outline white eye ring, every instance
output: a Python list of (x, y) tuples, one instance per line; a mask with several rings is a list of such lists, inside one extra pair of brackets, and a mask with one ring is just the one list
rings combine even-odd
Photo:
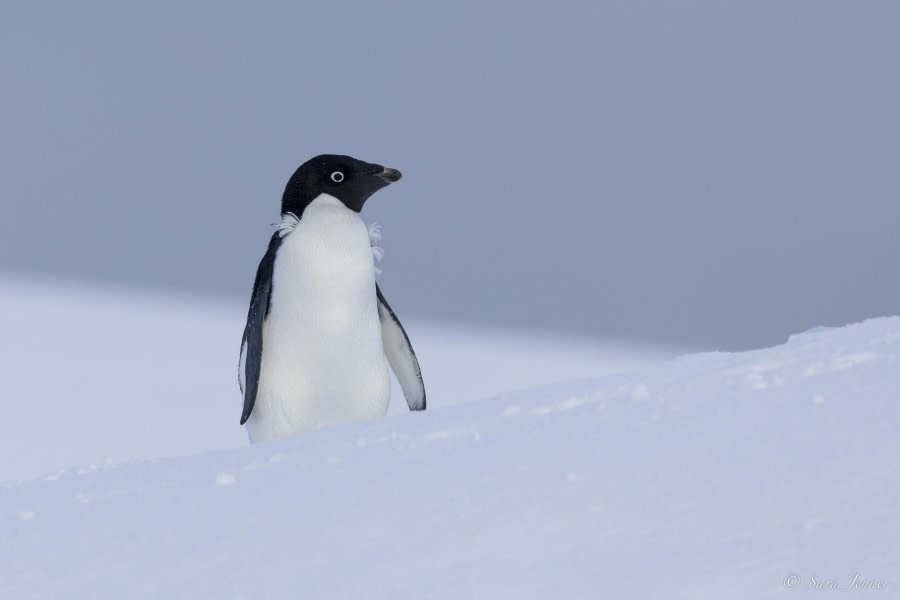
[(339, 183), (343, 181), (344, 179), (344, 175), (343, 173), (339, 171), (334, 171), (330, 176), (330, 177), (334, 182)]

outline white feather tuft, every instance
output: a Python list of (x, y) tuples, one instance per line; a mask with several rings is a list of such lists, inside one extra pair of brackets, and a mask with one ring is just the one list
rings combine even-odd
[[(376, 245), (383, 238), (381, 225), (376, 222), (369, 225), (368, 232), (369, 240), (375, 262), (381, 261), (384, 255), (384, 251), (382, 247)], [(376, 274), (381, 274), (382, 270), (376, 267), (375, 269)]]
[(382, 233), (382, 228), (380, 224), (375, 222), (368, 226), (368, 232), (370, 243), (373, 246), (379, 242), (380, 242), (383, 236)]
[(300, 219), (293, 213), (289, 212), (282, 215), (282, 221), (278, 224), (277, 229), (280, 238), (283, 238), (294, 230), (299, 223)]

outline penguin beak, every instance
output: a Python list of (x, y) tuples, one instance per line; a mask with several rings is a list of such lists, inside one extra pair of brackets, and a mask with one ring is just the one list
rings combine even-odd
[(383, 181), (388, 184), (398, 181), (403, 176), (400, 172), (394, 169), (387, 168), (383, 168), (380, 172), (375, 173), (374, 175)]

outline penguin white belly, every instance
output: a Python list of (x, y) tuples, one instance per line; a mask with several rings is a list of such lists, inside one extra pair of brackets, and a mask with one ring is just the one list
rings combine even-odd
[(335, 424), (385, 416), (390, 398), (390, 377), (384, 352), (375, 289), (374, 264), (366, 226), (356, 214), (334, 197), (323, 194), (309, 205), (293, 229), (285, 233), (275, 259), (269, 312), (263, 330), (263, 348), (258, 392), (254, 409), (246, 424), (252, 443), (281, 438)]

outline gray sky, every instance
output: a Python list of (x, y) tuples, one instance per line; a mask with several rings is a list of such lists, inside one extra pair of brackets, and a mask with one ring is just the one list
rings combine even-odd
[(296, 166), (318, 152), (346, 153), (403, 170), (404, 180), (371, 198), (362, 216), (384, 224), (383, 288), (398, 312), (700, 343), (725, 349), (773, 344), (802, 329), (898, 312), (900, 235), (900, 6), (895, 2), (819, 2), (378, 3), (95, 3), (0, 6), (0, 200), (0, 270), (46, 273), (247, 296), (278, 209), (281, 191)]

